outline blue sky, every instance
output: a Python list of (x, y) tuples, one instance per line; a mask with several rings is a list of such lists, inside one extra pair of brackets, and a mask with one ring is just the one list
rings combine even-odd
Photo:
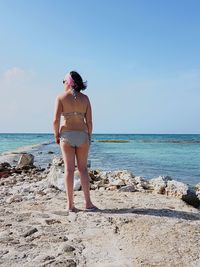
[(199, 115), (200, 111), (200, 55), (199, 51), (200, 43), (200, 4), (198, 0), (154, 1), (144, 0), (138, 1), (130, 0), (105, 0), (99, 1), (95, 0), (59, 1), (47, 0), (23, 1), (0, 0), (0, 7), (0, 110), (0, 132), (40, 132), (53, 133), (52, 125), (55, 97), (63, 91), (62, 79), (67, 71), (77, 70), (88, 83), (88, 87), (85, 93), (89, 96), (93, 111), (93, 133), (200, 133)]

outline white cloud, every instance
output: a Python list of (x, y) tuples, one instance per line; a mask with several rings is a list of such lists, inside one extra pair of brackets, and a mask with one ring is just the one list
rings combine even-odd
[(32, 71), (27, 70), (16, 67), (6, 70), (4, 73), (0, 74), (0, 132), (36, 132), (45, 131), (46, 128), (48, 131), (52, 131), (53, 110), (54, 106), (54, 101), (56, 93), (55, 89), (55, 85), (48, 84)]
[(17, 67), (12, 67), (14, 68), (9, 69), (3, 73), (3, 78), (4, 80), (10, 82), (8, 81), (12, 81), (18, 79), (23, 79), (26, 75), (26, 71)]

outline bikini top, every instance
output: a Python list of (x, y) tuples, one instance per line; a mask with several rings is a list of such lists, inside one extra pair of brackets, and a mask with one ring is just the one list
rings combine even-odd
[(85, 114), (87, 113), (77, 112), (62, 112), (61, 114), (64, 116), (78, 115), (81, 115), (79, 116), (85, 117)]

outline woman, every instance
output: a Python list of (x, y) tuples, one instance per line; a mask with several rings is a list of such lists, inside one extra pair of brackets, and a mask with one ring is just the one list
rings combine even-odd
[[(64, 92), (56, 97), (55, 109), (53, 125), (55, 138), (55, 142), (60, 145), (65, 167), (65, 187), (67, 195), (68, 205), (68, 211), (78, 212), (78, 209), (74, 205), (74, 201), (73, 186), (74, 182), (75, 160), (76, 155), (77, 165), (80, 175), (81, 183), (85, 199), (85, 210), (94, 210), (98, 208), (92, 203), (90, 196), (90, 190), (89, 177), (87, 167), (88, 154), (91, 141), (92, 127), (92, 111), (90, 102), (88, 96), (79, 91), (85, 90), (87, 86), (86, 82), (83, 82), (82, 78), (76, 71), (72, 71), (66, 75), (63, 81), (64, 87)], [(60, 130), (60, 119), (61, 115), (64, 116), (64, 123)]]

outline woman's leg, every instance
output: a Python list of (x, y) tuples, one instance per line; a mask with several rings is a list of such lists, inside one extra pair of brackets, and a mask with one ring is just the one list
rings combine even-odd
[(68, 203), (68, 209), (73, 209), (74, 207), (74, 196), (73, 192), (74, 180), (75, 160), (75, 148), (74, 148), (68, 144), (67, 144), (64, 142), (60, 142), (60, 145), (63, 158), (64, 162), (64, 167), (65, 175), (64, 180)]
[(95, 207), (91, 201), (90, 196), (90, 188), (88, 171), (87, 166), (88, 155), (89, 149), (89, 144), (87, 143), (85, 143), (76, 148), (75, 154), (76, 152), (77, 165), (80, 175), (82, 188), (84, 193), (85, 200), (85, 204), (86, 208), (88, 208)]

